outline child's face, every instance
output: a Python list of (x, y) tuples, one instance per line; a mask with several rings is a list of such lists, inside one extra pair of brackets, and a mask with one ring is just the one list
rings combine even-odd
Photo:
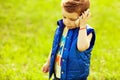
[(75, 28), (76, 27), (75, 22), (79, 17), (78, 13), (75, 12), (71, 13), (68, 12), (63, 9), (62, 10), (63, 22), (65, 25), (66, 26), (69, 28)]

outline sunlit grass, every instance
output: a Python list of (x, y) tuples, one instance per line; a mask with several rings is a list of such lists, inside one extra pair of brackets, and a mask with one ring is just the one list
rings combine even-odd
[[(38, 0), (16, 0), (18, 1), (12, 0), (1, 0), (0, 3), (0, 80), (48, 80), (48, 74), (45, 74), (41, 72), (41, 68), (42, 66), (45, 62), (49, 53), (49, 51), (51, 47), (54, 33), (56, 26), (56, 21), (60, 19), (61, 18), (61, 14), (60, 1), (54, 0), (55, 1), (50, 0), (46, 0), (42, 1)], [(87, 22), (96, 29), (96, 43), (93, 50), (91, 58), (91, 68), (90, 73), (89, 80), (119, 80), (120, 78), (120, 72), (119, 63), (120, 59), (119, 57), (120, 49), (120, 45), (119, 47), (120, 41), (119, 33), (120, 28), (119, 24), (120, 18), (119, 14), (120, 12), (119, 7), (120, 9), (120, 4), (118, 0), (114, 1), (110, 0), (105, 0), (107, 1), (100, 0), (102, 1), (91, 1), (91, 12), (92, 14), (90, 20)]]

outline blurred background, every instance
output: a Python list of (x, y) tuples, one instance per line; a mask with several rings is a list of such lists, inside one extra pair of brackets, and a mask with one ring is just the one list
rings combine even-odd
[[(56, 21), (62, 18), (60, 4), (61, 0), (0, 0), (0, 80), (48, 80), (48, 74), (46, 74), (42, 73), (41, 69), (47, 58), (51, 47), (55, 29), (56, 29)], [(88, 80), (120, 80), (120, 56), (120, 38), (119, 33), (120, 35), (120, 23), (119, 25), (120, 17), (120, 1), (118, 0), (91, 0), (91, 17), (88, 22), (88, 24), (95, 28), (96, 32), (96, 41), (91, 57), (91, 61), (90, 74)]]

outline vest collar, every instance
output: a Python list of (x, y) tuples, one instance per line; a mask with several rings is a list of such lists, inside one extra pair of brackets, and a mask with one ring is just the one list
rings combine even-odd
[(65, 26), (63, 22), (63, 19), (62, 19), (58, 21), (57, 20), (57, 24), (60, 28), (64, 28)]

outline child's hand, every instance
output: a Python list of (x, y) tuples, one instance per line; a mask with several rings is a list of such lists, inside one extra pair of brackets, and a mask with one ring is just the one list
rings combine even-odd
[(82, 14), (75, 22), (75, 24), (81, 28), (85, 28), (87, 23), (87, 19), (88, 20), (90, 16), (90, 12), (89, 9), (83, 13)]
[(49, 63), (46, 62), (43, 66), (42, 69), (43, 72), (46, 73), (49, 71)]

